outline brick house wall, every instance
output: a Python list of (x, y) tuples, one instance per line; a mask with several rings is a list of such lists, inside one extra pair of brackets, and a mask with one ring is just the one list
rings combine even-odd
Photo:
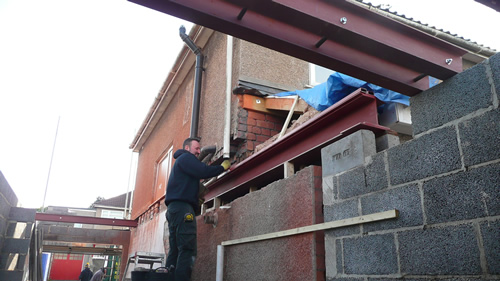
[(400, 216), (396, 219), (325, 231), (326, 269), (327, 280), (426, 280), (433, 279), (473, 280), (500, 279), (500, 115), (499, 105), (500, 83), (500, 55), (497, 54), (484, 62), (471, 68), (416, 96), (411, 99), (414, 139), (368, 157), (365, 163), (350, 170), (323, 178), (325, 222), (394, 209), (400, 210)]

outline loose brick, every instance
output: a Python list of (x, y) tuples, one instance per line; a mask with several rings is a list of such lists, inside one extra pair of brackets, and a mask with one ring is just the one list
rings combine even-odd
[(459, 125), (459, 129), (462, 149), (464, 156), (464, 164), (468, 166), (494, 160), (500, 158), (500, 109), (490, 111), (480, 116), (470, 120), (465, 121)]
[(481, 270), (479, 252), (477, 240), (475, 236), (473, 227), (470, 225), (460, 225), (443, 228), (429, 228), (425, 230), (414, 230), (402, 232), (398, 235), (401, 270), (402, 273), (412, 275), (474, 275), (481, 274)]
[(423, 224), (423, 216), (420, 193), (416, 184), (412, 184), (410, 185), (401, 187), (381, 192), (364, 197), (361, 198), (362, 214), (365, 215), (395, 209), (399, 210), (399, 218), (387, 220), (365, 224), (363, 230), (366, 232), (380, 230), (392, 229), (396, 228), (414, 226)]
[(490, 222), (484, 222), (480, 225), (483, 242), (484, 250), (486, 258), (488, 273), (493, 274), (500, 274), (500, 245), (499, 241), (500, 237), (500, 220)]
[(398, 264), (394, 238), (394, 234), (385, 234), (381, 235), (372, 235), (354, 238), (347, 238), (343, 239), (344, 243), (344, 265), (346, 274), (375, 274), (379, 275), (388, 274), (394, 274), (398, 272)]
[(425, 182), (423, 186), (424, 194), (424, 204), (428, 223), (435, 223), (456, 221), (496, 215), (500, 215), (500, 191), (498, 187), (500, 180), (500, 164), (496, 164), (475, 169), (468, 171), (441, 177)]
[(412, 140), (396, 147), (391, 148), (387, 150), (388, 156), (390, 179), (392, 184), (399, 184), (441, 174), (461, 168), (461, 160), (458, 147), (458, 143), (454, 127), (447, 127)]
[(412, 122), (414, 134), (418, 134), (426, 131), (430, 129), (435, 128), (469, 114), (481, 108), (486, 108), (492, 104), (491, 93), (491, 89), (486, 74), (486, 69), (484, 63), (475, 66), (446, 80), (440, 84), (425, 91), (411, 98), (411, 106)]

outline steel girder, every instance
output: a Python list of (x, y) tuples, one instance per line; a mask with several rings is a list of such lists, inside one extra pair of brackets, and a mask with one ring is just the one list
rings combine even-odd
[(310, 0), (306, 1), (288, 0), (128, 0), (136, 3), (254, 43), (352, 76), (407, 95), (412, 96), (429, 88), (427, 75), (444, 80), (462, 71), (461, 57), (466, 51), (439, 39), (385, 17), (348, 1)]
[(321, 148), (326, 146), (360, 129), (372, 130), (376, 135), (386, 132), (388, 128), (378, 125), (377, 100), (373, 95), (367, 94), (358, 89), (340, 101), (306, 122), (299, 127), (233, 167), (229, 173), (207, 186), (209, 191), (205, 196), (206, 201), (216, 197), (220, 197), (227, 200), (240, 196), (248, 192), (248, 187), (261, 187), (267, 184), (283, 178), (283, 163), (292, 162), (296, 167), (307, 166), (312, 164), (321, 165)]
[(80, 216), (68, 215), (64, 215), (41, 213), (36, 213), (35, 218), (36, 221), (62, 222), (65, 223), (78, 223), (85, 224), (104, 225), (112, 226), (129, 227), (137, 227), (138, 223), (134, 220), (116, 219), (103, 218), (93, 217)]

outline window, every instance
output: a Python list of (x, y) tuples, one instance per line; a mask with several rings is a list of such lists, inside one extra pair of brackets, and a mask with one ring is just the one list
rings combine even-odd
[(310, 85), (313, 86), (326, 82), (328, 78), (331, 74), (335, 72), (336, 71), (332, 70), (313, 64), (309, 64), (310, 66)]
[(83, 255), (79, 254), (70, 254), (69, 256), (69, 260), (83, 260)]
[(124, 211), (110, 210), (102, 210), (101, 215), (102, 219), (103, 218), (121, 219), (124, 218)]
[(155, 194), (155, 198), (158, 198), (164, 195), (168, 181), (169, 176), (171, 168), (173, 149), (171, 146), (164, 155), (157, 161), (156, 168)]
[(55, 253), (54, 255), (54, 259), (61, 260), (67, 260), (68, 254), (64, 253)]

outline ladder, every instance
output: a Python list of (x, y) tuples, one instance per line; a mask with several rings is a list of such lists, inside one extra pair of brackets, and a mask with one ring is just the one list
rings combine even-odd
[(137, 268), (139, 264), (147, 264), (149, 265), (149, 269), (152, 269), (154, 264), (159, 263), (163, 266), (164, 266), (165, 255), (166, 254), (162, 253), (142, 252), (138, 251), (133, 254), (129, 255), (129, 256), (125, 270), (121, 279), (121, 281), (124, 281), (131, 280), (126, 278), (127, 272), (128, 274), (129, 265), (133, 263), (135, 265), (134, 269), (136, 269)]

